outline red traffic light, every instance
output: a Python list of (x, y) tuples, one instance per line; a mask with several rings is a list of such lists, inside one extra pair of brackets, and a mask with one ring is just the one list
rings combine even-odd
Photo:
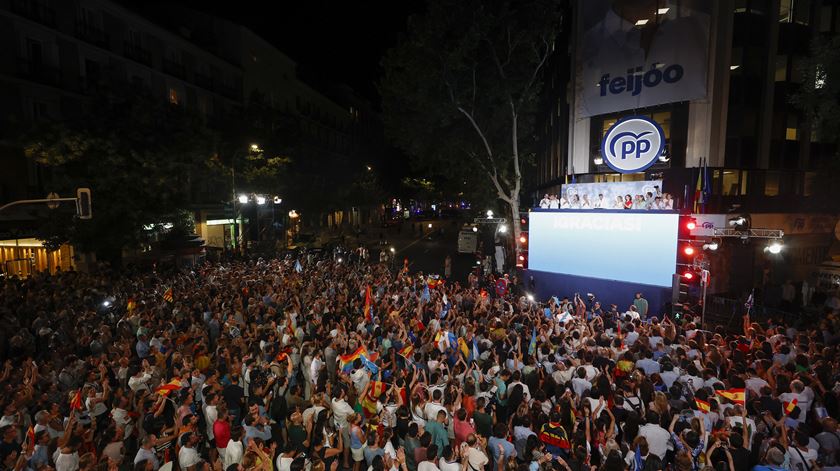
[(520, 236), (519, 240), (521, 244), (525, 244), (527, 242), (527, 238), (523, 235), (521, 236)]
[(696, 220), (693, 218), (692, 218), (688, 220), (685, 225), (686, 227), (689, 231), (694, 230), (697, 226)]
[(689, 246), (684, 247), (683, 252), (686, 255), (690, 256), (694, 255), (695, 251), (695, 250), (693, 246), (687, 245)]
[(692, 280), (694, 277), (695, 276), (693, 272), (687, 271), (682, 274), (683, 278), (687, 280)]
[(518, 259), (521, 261), (524, 261), (525, 259), (523, 255), (519, 255)]

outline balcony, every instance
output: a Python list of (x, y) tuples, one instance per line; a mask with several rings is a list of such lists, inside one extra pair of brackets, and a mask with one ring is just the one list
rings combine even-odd
[(145, 49), (140, 45), (128, 41), (124, 41), (123, 55), (128, 58), (137, 62), (148, 66), (152, 65), (150, 50)]
[(168, 74), (178, 78), (185, 79), (186, 75), (185, 68), (183, 64), (164, 58), (163, 61), (163, 68), (164, 72)]
[(54, 86), (60, 85), (61, 81), (61, 73), (59, 68), (54, 66), (48, 65), (24, 57), (18, 58), (18, 72), (20, 77), (39, 83)]
[(56, 19), (55, 10), (35, 0), (11, 0), (10, 5), (11, 11), (16, 14), (52, 28), (56, 28)]
[(105, 49), (109, 49), (109, 36), (100, 27), (83, 21), (77, 20), (75, 24), (75, 28), (74, 32), (76, 37), (88, 43)]
[(214, 91), (214, 85), (212, 77), (204, 75), (198, 72), (194, 73), (194, 82), (196, 85), (209, 91)]

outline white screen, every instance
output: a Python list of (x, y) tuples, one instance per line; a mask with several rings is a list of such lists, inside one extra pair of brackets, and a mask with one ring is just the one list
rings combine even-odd
[(671, 286), (672, 276), (675, 271), (679, 215), (674, 213), (628, 212), (567, 212), (531, 212), (529, 223), (529, 268), (533, 270), (666, 287)]

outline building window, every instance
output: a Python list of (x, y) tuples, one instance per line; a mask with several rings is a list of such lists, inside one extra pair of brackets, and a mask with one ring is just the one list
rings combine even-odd
[(788, 61), (788, 55), (776, 55), (775, 74), (775, 82), (782, 82), (787, 81), (788, 75), (788, 67), (787, 69)]
[(785, 139), (788, 141), (795, 141), (799, 140), (798, 120), (796, 115), (790, 114), (787, 117), (786, 129), (785, 134)]
[(178, 91), (174, 88), (170, 87), (169, 90), (169, 103), (173, 105), (180, 105), (181, 101), (180, 95), (179, 95)]
[(780, 0), (779, 9), (779, 22), (784, 23), (789, 23), (792, 21), (793, 13), (793, 0)]
[(795, 23), (807, 26), (810, 22), (810, 0), (780, 0), (779, 9), (779, 23)]
[(726, 196), (734, 196), (738, 195), (738, 186), (739, 174), (737, 170), (723, 170), (723, 181), (722, 194)]
[(765, 175), (765, 181), (764, 196), (779, 196), (780, 176), (777, 172), (773, 172), (767, 172)]

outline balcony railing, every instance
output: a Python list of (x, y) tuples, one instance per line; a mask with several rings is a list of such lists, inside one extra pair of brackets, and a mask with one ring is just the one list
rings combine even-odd
[(185, 79), (186, 74), (184, 65), (175, 61), (168, 59), (163, 59), (163, 68), (164, 72), (170, 75), (183, 79)]
[(11, 10), (14, 13), (34, 21), (53, 28), (57, 26), (56, 19), (55, 10), (35, 0), (12, 0), (10, 4)]
[(95, 25), (82, 21), (77, 20), (75, 26), (75, 36), (84, 41), (102, 48), (109, 49), (109, 36), (104, 31), (104, 30)]
[(151, 54), (149, 50), (143, 48), (141, 45), (127, 41), (124, 41), (124, 47), (123, 52), (124, 56), (137, 62), (150, 66), (152, 65)]
[(21, 77), (39, 83), (56, 86), (60, 85), (61, 81), (61, 73), (59, 68), (54, 66), (44, 64), (40, 62), (33, 61), (28, 58), (22, 57), (18, 59), (18, 72)]

